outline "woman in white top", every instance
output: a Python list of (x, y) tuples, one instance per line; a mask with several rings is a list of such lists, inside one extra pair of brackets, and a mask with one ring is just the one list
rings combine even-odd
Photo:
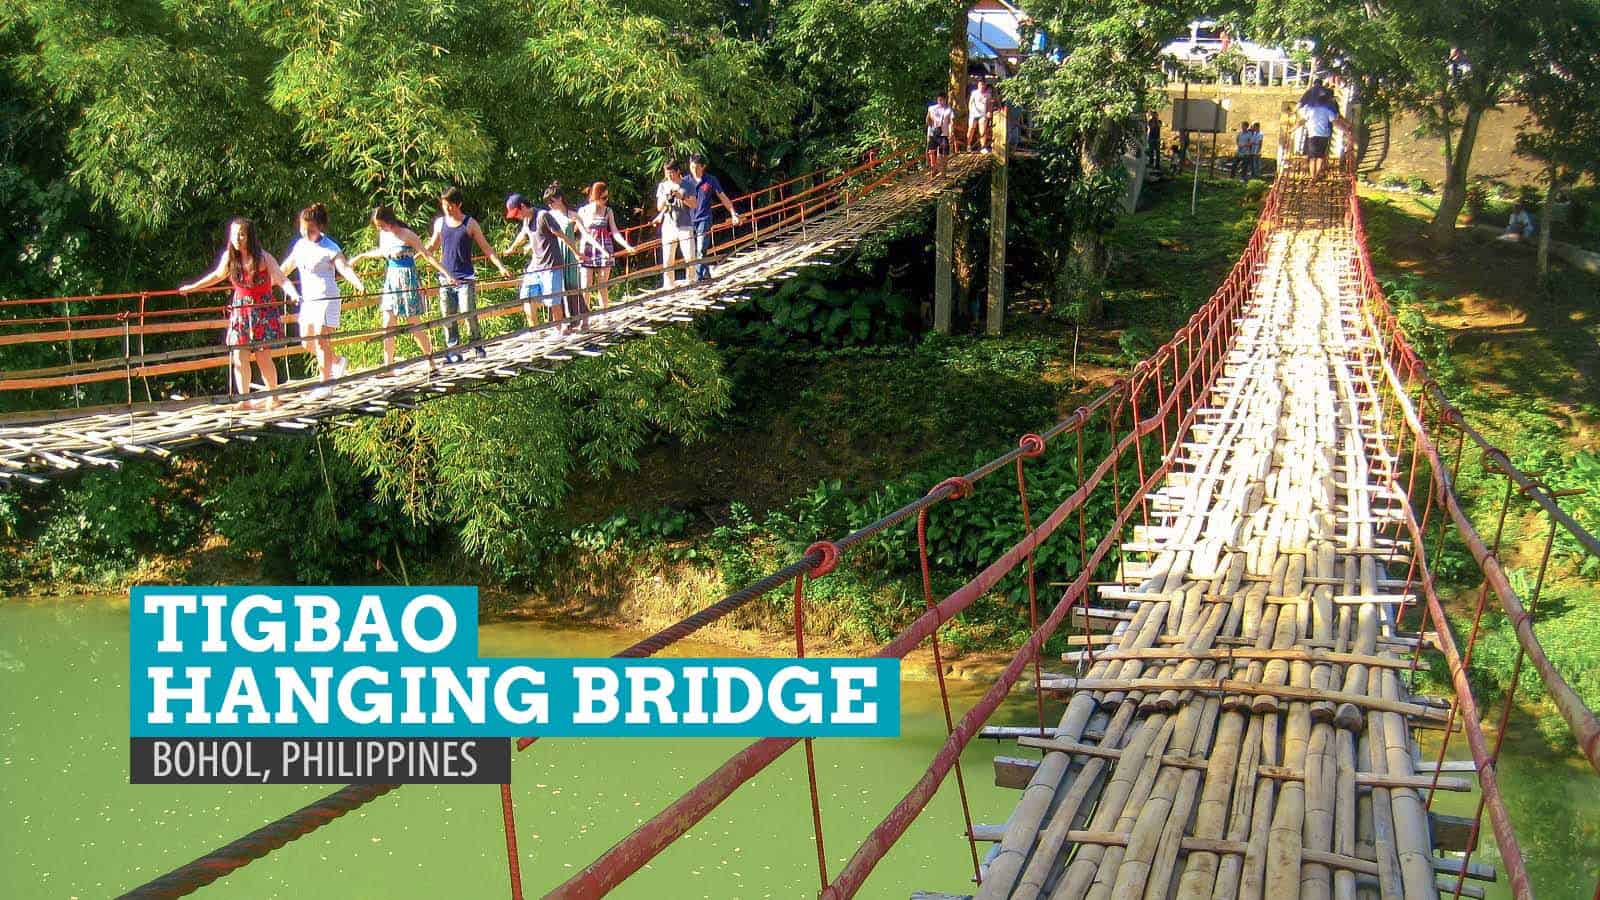
[(613, 211), (608, 205), (609, 192), (605, 181), (596, 181), (587, 191), (589, 202), (579, 209), (577, 215), (580, 227), (580, 241), (582, 245), (582, 286), (585, 291), (592, 291), (591, 296), (600, 309), (609, 304), (608, 284), (616, 256), (615, 247), (620, 246), (624, 253), (632, 254), (635, 248), (626, 241), (616, 223)]
[(344, 255), (340, 246), (325, 233), (327, 214), (323, 203), (315, 203), (301, 211), (299, 218), (300, 237), (289, 250), (281, 267), (286, 276), (298, 270), (300, 285), (300, 303), (298, 317), (303, 346), (315, 355), (319, 369), (319, 380), (323, 382), (342, 376), (347, 360), (343, 357), (334, 358), (330, 334), (339, 327), (341, 299), (336, 277), (341, 276), (359, 293), (365, 293), (365, 285)]

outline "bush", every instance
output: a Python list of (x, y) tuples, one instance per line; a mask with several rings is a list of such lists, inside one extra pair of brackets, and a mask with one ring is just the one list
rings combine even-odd
[(1405, 179), (1405, 186), (1414, 193), (1421, 194), (1430, 194), (1434, 191), (1427, 181), (1417, 176), (1412, 176)]
[(830, 348), (906, 342), (911, 334), (907, 320), (912, 308), (911, 300), (884, 284), (878, 287), (835, 286), (806, 274), (786, 280), (779, 288), (756, 297), (751, 304), (727, 312), (708, 321), (704, 328), (708, 337), (722, 343), (754, 344), (767, 347), (792, 347), (798, 343)]
[(272, 579), (308, 583), (366, 583), (392, 563), (432, 543), (428, 531), (411, 523), (395, 505), (375, 500), (353, 463), (328, 442), (294, 437), (267, 437), (248, 445), (234, 445), (212, 468), (226, 471), (228, 477), (216, 477), (205, 505), (217, 530), (237, 553), (260, 553), (263, 574)]
[(108, 582), (124, 574), (145, 554), (175, 552), (188, 546), (199, 533), (200, 516), (198, 506), (179, 492), (173, 480), (152, 462), (132, 461), (115, 470), (97, 470), (86, 474), (76, 485), (63, 490), (49, 506), (50, 514), (44, 519), (32, 552), (33, 562), (43, 565), (51, 578), (90, 582)]
[(1242, 201), (1248, 205), (1259, 204), (1271, 188), (1265, 180), (1252, 178), (1244, 185), (1242, 197)]

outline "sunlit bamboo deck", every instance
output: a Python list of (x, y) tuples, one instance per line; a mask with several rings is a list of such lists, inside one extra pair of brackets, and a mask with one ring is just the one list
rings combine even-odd
[[(1439, 856), (1425, 800), (1436, 779), (1433, 763), (1420, 764), (1413, 729), (1445, 726), (1446, 702), (1411, 693), (1418, 636), (1396, 631), (1397, 610), (1408, 603), (1403, 489), (1381, 419), (1379, 356), (1362, 327), (1354, 282), (1354, 240), (1348, 229), (1318, 215), (1321, 198), (1310, 192), (1286, 205), (1286, 225), (1275, 232), (1222, 375), (1181, 442), (1172, 472), (1148, 500), (1145, 523), (1123, 544), (1122, 583), (1103, 587), (1090, 623), (1111, 633), (1085, 638), (1065, 657), (1072, 674), (1045, 675), (1045, 690), (1071, 696), (1057, 726), (1041, 738), (1034, 727), (988, 730), (1022, 749), (996, 761), (996, 780), (1023, 790), (1005, 825), (977, 826), (977, 837), (992, 843), (977, 898), (1328, 898), (1436, 896), (1443, 873), (1453, 889), (1460, 861)], [(1470, 776), (1437, 776), (1437, 789), (1467, 790)], [(1494, 868), (1473, 863), (1468, 877), (1493, 879)]]

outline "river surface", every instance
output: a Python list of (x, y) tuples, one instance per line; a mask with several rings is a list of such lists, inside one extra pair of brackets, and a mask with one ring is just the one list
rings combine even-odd
[[(128, 786), (127, 614), (125, 601), (0, 601), (0, 898), (97, 898), (118, 894), (328, 792), (327, 786)], [(253, 898), (493, 898), (509, 896), (497, 787), (411, 785), (364, 807), (216, 883), (201, 896)], [(527, 896), (537, 896), (564, 880), (713, 769), (745, 740), (553, 740), (541, 742), (512, 760), (520, 855)], [(817, 876), (803, 754), (797, 749), (784, 756), (616, 892), (616, 897), (710, 898), (815, 897)], [(1600, 853), (1600, 781), (1579, 764), (1546, 748), (1528, 728), (1509, 739), (1501, 777), (1540, 898), (1589, 898)], [(937, 691), (930, 682), (904, 683), (901, 739), (821, 740), (816, 746), (829, 873), (836, 873), (866, 834), (915, 781), (945, 736)], [(913, 889), (965, 891), (972, 875), (953, 778), (869, 879), (860, 897), (906, 898)], [(479, 642), (485, 656), (605, 656), (632, 642), (635, 634), (528, 623), (484, 625)], [(993, 786), (991, 759), (1003, 745), (976, 740), (962, 760), (976, 822), (1003, 823), (1019, 793)], [(992, 721), (1025, 725), (1035, 719), (1031, 697), (1013, 697)], [(952, 681), (957, 716), (975, 701), (983, 686)], [(1475, 795), (1441, 795), (1443, 809), (1470, 816)], [(691, 644), (675, 648), (680, 655), (729, 656), (726, 648)], [(1489, 888), (1492, 897), (1509, 896), (1502, 884)]]

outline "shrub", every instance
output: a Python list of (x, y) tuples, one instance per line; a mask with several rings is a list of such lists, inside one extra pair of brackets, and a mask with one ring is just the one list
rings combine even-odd
[(115, 470), (97, 470), (86, 474), (77, 484), (62, 491), (49, 506), (51, 512), (43, 522), (32, 552), (34, 562), (42, 565), (52, 578), (105, 583), (122, 575), (145, 554), (177, 551), (188, 545), (198, 533), (200, 520), (198, 506), (179, 492), (174, 481), (152, 462), (132, 461)]
[(412, 524), (394, 504), (377, 501), (352, 462), (327, 441), (290, 437), (268, 437), (247, 445), (236, 445), (220, 458), (213, 470), (226, 470), (227, 478), (217, 478), (205, 504), (216, 528), (237, 552), (260, 554), (263, 574), (272, 579), (313, 583), (366, 582), (402, 554), (410, 554), (427, 543), (428, 531)]

